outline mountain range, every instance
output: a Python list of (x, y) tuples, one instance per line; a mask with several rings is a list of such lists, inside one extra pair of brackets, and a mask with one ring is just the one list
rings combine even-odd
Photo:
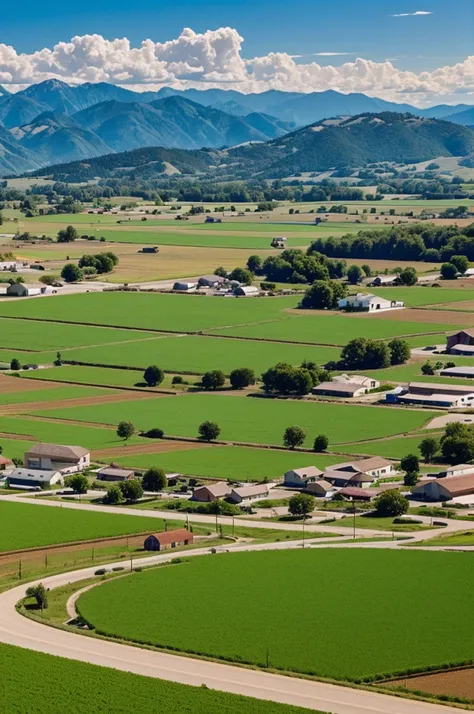
[(203, 90), (191, 89), (180, 91), (165, 87), (157, 92), (138, 93), (107, 83), (89, 83), (73, 86), (57, 80), (46, 80), (13, 95), (0, 88), (0, 174), (17, 173), (47, 165), (97, 157), (106, 154), (153, 146), (184, 149), (218, 148), (235, 146), (252, 142), (267, 142), (290, 133), (295, 127), (309, 125), (329, 117), (354, 116), (365, 113), (396, 112), (448, 120), (467, 126), (474, 125), (474, 107), (467, 105), (440, 105), (423, 110), (404, 104), (398, 104), (356, 93), (344, 94), (332, 90), (305, 94), (272, 90), (258, 94), (245, 94), (232, 90), (213, 89)]
[(37, 171), (37, 175), (49, 176), (54, 180), (71, 180), (78, 181), (96, 178), (122, 178), (126, 176), (133, 180), (163, 176), (170, 172), (226, 180), (238, 178), (274, 178), (290, 176), (297, 172), (325, 171), (334, 168), (351, 166), (358, 167), (369, 163), (386, 161), (403, 162), (418, 162), (444, 156), (468, 156), (474, 153), (474, 130), (447, 121), (391, 112), (380, 112), (376, 114), (363, 114), (353, 117), (325, 119), (267, 142), (249, 143), (225, 149), (180, 150), (158, 147), (144, 148), (124, 153), (115, 153), (89, 160), (53, 166)]

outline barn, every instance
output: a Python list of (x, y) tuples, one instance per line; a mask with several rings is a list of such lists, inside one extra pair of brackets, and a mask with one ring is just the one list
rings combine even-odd
[(194, 537), (192, 533), (185, 529), (175, 529), (177, 530), (168, 531), (149, 535), (144, 542), (144, 549), (148, 551), (161, 551), (194, 544)]

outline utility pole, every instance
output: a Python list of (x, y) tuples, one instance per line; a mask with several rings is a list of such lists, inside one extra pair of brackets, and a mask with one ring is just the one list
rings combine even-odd
[(303, 521), (303, 546), (302, 544), (303, 550), (305, 547), (305, 518)]

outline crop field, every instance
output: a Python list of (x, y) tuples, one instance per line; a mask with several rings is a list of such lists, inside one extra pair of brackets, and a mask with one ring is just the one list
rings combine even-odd
[(23, 459), (24, 453), (36, 442), (27, 440), (15, 439), (3, 438), (3, 436), (0, 436), (0, 445), (3, 450), (3, 456), (7, 457), (11, 459), (14, 457)]
[[(108, 388), (121, 387), (145, 389), (150, 392), (170, 389), (175, 390), (180, 389), (179, 385), (172, 385), (173, 374), (166, 373), (162, 383), (155, 388), (146, 386), (143, 376), (143, 370), (110, 368), (104, 367), (72, 366), (63, 364), (60, 368), (24, 371), (20, 373), (21, 378), (41, 384), (42, 380), (47, 380), (51, 382), (90, 385), (98, 385)], [(199, 377), (188, 376), (185, 380), (190, 386), (199, 381)], [(68, 352), (63, 354), (67, 358)], [(184, 390), (187, 385), (183, 385)]]
[[(66, 348), (78, 347), (86, 345), (92, 345), (124, 342), (134, 340), (140, 340), (157, 336), (152, 333), (141, 332), (132, 330), (120, 330), (103, 327), (93, 327), (80, 325), (43, 322), (29, 320), (23, 321), (12, 319), (0, 318), (0, 331), (2, 342), (2, 347), (12, 351), (16, 348), (40, 352), (50, 350), (62, 350)], [(49, 301), (44, 314), (47, 317), (53, 305)], [(34, 361), (33, 353), (26, 361)]]
[(339, 448), (345, 452), (360, 455), (374, 455), (395, 459), (400, 459), (408, 454), (415, 454), (421, 458), (418, 447), (420, 442), (429, 434), (421, 434), (417, 436), (405, 436), (401, 438), (385, 439), (386, 440), (360, 442), (353, 444), (345, 444)]
[(152, 466), (158, 466), (168, 472), (177, 472), (189, 476), (196, 476), (239, 481), (261, 481), (266, 478), (271, 479), (281, 478), (287, 470), (308, 466), (315, 466), (323, 470), (327, 466), (341, 461), (341, 457), (332, 455), (296, 453), (266, 449), (226, 446), (216, 446), (211, 448), (199, 449), (185, 449), (172, 452), (115, 457), (114, 462), (137, 468), (148, 468)]
[(160, 530), (163, 528), (163, 521), (159, 519), (151, 521), (145, 517), (85, 511), (35, 504), (29, 504), (0, 501), (0, 518), (2, 525), (0, 532), (0, 552), (23, 549), (84, 540)]
[(254, 369), (257, 375), (274, 365), (277, 360), (296, 365), (306, 359), (322, 364), (330, 360), (339, 360), (340, 350), (332, 347), (283, 344), (277, 346), (273, 343), (198, 336), (172, 336), (153, 340), (146, 340), (121, 344), (118, 349), (106, 346), (63, 351), (63, 359), (93, 364), (123, 366), (144, 369), (151, 364), (156, 364), (166, 371), (186, 372), (200, 374), (211, 369), (220, 369), (228, 375), (233, 369), (244, 366)]
[(446, 304), (446, 307), (450, 309), (449, 303), (453, 303), (474, 300), (474, 290), (466, 288), (444, 288), (422, 287), (413, 286), (408, 288), (396, 287), (393, 288), (387, 287), (373, 289), (381, 297), (391, 300), (401, 300), (409, 307), (420, 307), (430, 305)]
[[(461, 553), (337, 549), (234, 554), (208, 558), (196, 558), (175, 567), (149, 571), (105, 583), (83, 594), (78, 601), (78, 610), (100, 633), (155, 645), (264, 666), (267, 654), (271, 667), (330, 677), (353, 679), (464, 660), (472, 658), (472, 643), (466, 635), (474, 626), (470, 581), (472, 566), (470, 555)], [(213, 619), (198, 617), (189, 603), (189, 593), (195, 602), (209, 603), (218, 590), (221, 606), (213, 608)], [(300, 602), (310, 603), (314, 613), (330, 610), (336, 617), (309, 616), (307, 608), (295, 607), (295, 583)], [(441, 636), (432, 621), (432, 612), (450, 625)], [(357, 610), (357, 627), (354, 623), (354, 610), (346, 605), (355, 598), (365, 605)], [(245, 612), (238, 625), (228, 613)], [(452, 592), (456, 592), (456, 618), (452, 618)], [(413, 602), (423, 602), (423, 607), (413, 607)], [(422, 632), (423, 636), (413, 638), (413, 632)]]
[(298, 424), (307, 430), (306, 446), (310, 446), (315, 435), (326, 432), (331, 444), (362, 440), (369, 435), (375, 438), (404, 433), (421, 428), (435, 413), (427, 411), (366, 406), (355, 406), (303, 401), (202, 394), (187, 394), (177, 397), (168, 397), (71, 408), (53, 409), (47, 411), (35, 410), (35, 414), (49, 419), (66, 419), (103, 424), (116, 425), (119, 420), (130, 420), (139, 429), (163, 428), (165, 434), (177, 436), (197, 436), (199, 424), (209, 417), (221, 426), (220, 439), (259, 444), (281, 444), (286, 426)]
[[(33, 390), (29, 391), (22, 390), (17, 392), (0, 393), (0, 406), (19, 404), (23, 404), (31, 402), (45, 402), (75, 399), (112, 394), (112, 391), (98, 387), (64, 386), (39, 389), (34, 390), (34, 386), (32, 384)], [(21, 382), (19, 386), (23, 387), (25, 382)]]
[(107, 712), (121, 713), (126, 711), (153, 714), (164, 712), (168, 714), (183, 714), (187, 712), (194, 714), (310, 714), (307, 709), (220, 692), (212, 689), (190, 686), (129, 673), (2, 644), (0, 648), (0, 664), (2, 671), (9, 672), (2, 685), (2, 708), (9, 714), (55, 714), (68, 711), (72, 714), (103, 714)]
[[(0, 433), (5, 434), (7, 439), (15, 434), (24, 440), (29, 441), (53, 443), (84, 446), (90, 449), (121, 448), (126, 448), (124, 441), (117, 436), (114, 429), (87, 426), (79, 424), (62, 423), (55, 420), (45, 420), (17, 417), (6, 417), (0, 416)], [(148, 444), (149, 440), (133, 435), (126, 444)], [(6, 450), (3, 455), (8, 456)]]

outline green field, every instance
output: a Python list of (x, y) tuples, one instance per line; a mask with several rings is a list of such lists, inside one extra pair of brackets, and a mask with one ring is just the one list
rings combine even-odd
[(408, 454), (417, 454), (421, 459), (418, 447), (420, 442), (429, 434), (421, 434), (418, 436), (406, 436), (399, 438), (376, 441), (371, 441), (361, 442), (354, 444), (345, 444), (339, 448), (348, 453), (367, 455), (375, 455), (395, 459), (399, 459)]
[[(474, 628), (474, 613), (471, 593), (472, 563), (469, 554), (435, 552), (327, 549), (234, 554), (192, 559), (175, 567), (152, 570), (108, 582), (83, 594), (78, 601), (78, 610), (100, 633), (150, 644), (264, 666), (267, 656), (272, 667), (325, 676), (353, 679), (471, 659), (473, 654), (472, 641), (465, 635)], [(207, 603), (214, 602), (212, 618), (196, 617), (196, 610), (188, 605), (190, 593), (194, 602)], [(449, 622), (442, 635), (431, 619), (434, 611), (441, 622)], [(452, 617), (452, 592), (456, 594), (456, 618)]]
[(7, 502), (0, 501), (0, 521), (2, 525), (0, 532), (0, 552), (23, 549), (84, 540), (145, 532), (159, 531), (163, 529), (163, 520), (137, 516), (103, 513), (42, 505)]
[[(397, 336), (404, 336), (429, 332), (442, 333), (453, 329), (449, 324), (440, 324), (417, 322), (407, 322), (395, 320), (375, 318), (371, 316), (352, 316), (327, 314), (316, 311), (314, 315), (283, 314), (280, 320), (268, 321), (261, 324), (250, 324), (240, 327), (236, 326), (217, 330), (218, 334), (233, 336), (272, 340), (279, 340), (343, 346), (352, 339), (362, 335), (369, 338), (378, 339), (387, 339)], [(445, 338), (443, 333), (437, 340), (444, 342)]]
[(307, 429), (307, 445), (311, 446), (313, 438), (319, 433), (327, 433), (331, 445), (342, 442), (358, 441), (370, 434), (373, 438), (405, 433), (422, 427), (435, 413), (427, 411), (379, 407), (343, 405), (303, 401), (202, 394), (184, 394), (186, 395), (90, 406), (66, 408), (46, 411), (35, 410), (36, 415), (51, 418), (60, 418), (114, 425), (121, 420), (130, 420), (140, 429), (162, 428), (166, 434), (178, 436), (197, 436), (199, 423), (210, 417), (221, 426), (220, 439), (242, 442), (280, 445), (286, 426), (295, 424)]
[(443, 304), (465, 301), (469, 301), (474, 299), (474, 290), (466, 288), (452, 289), (454, 288), (439, 288), (416, 286), (411, 287), (381, 287), (373, 288), (374, 292), (381, 297), (391, 300), (400, 300), (404, 302), (407, 307), (419, 307), (438, 304)]
[[(130, 340), (142, 340), (155, 336), (151, 333), (128, 330), (120, 330), (108, 328), (46, 322), (28, 321), (0, 318), (0, 333), (2, 337), (2, 349), (8, 349), (8, 353), (16, 348), (40, 352), (48, 350), (60, 350), (88, 345), (93, 345), (124, 342)], [(52, 312), (52, 300), (40, 314), (47, 320)], [(18, 355), (19, 360), (32, 362), (36, 359), (34, 354)], [(11, 305), (16, 316), (15, 308), (21, 305), (1, 303), (1, 308), (7, 309)], [(96, 316), (90, 314), (91, 320)]]
[(32, 391), (9, 392), (4, 394), (0, 394), (0, 405), (21, 404), (29, 402), (46, 402), (60, 400), (75, 399), (95, 396), (100, 397), (101, 395), (112, 394), (112, 391), (98, 387), (66, 386), (68, 387), (55, 387), (39, 389)]
[[(116, 447), (117, 449), (126, 448), (123, 440), (118, 437), (113, 429), (63, 423), (53, 420), (49, 421), (19, 417), (0, 417), (0, 433), (18, 435), (26, 441), (31, 441), (75, 445), (79, 445), (91, 449), (100, 449)], [(149, 440), (134, 435), (128, 440), (128, 444), (149, 443)]]
[(0, 437), (0, 445), (3, 449), (2, 454), (4, 457), (12, 459), (14, 457), (23, 459), (24, 454), (34, 443), (34, 441), (30, 441), (17, 439), (11, 439)]
[(211, 448), (199, 449), (185, 449), (173, 452), (127, 456), (114, 458), (114, 462), (137, 468), (148, 468), (152, 466), (159, 466), (167, 472), (177, 472), (189, 476), (207, 477), (225, 480), (248, 481), (261, 481), (266, 478), (270, 480), (282, 477), (287, 470), (313, 465), (323, 470), (327, 466), (341, 461), (341, 457), (332, 455), (295, 453), (265, 449), (225, 446), (216, 446)]
[(106, 346), (69, 350), (62, 352), (63, 359), (93, 364), (133, 367), (143, 370), (150, 364), (156, 364), (166, 371), (187, 372), (199, 374), (212, 369), (220, 369), (228, 374), (235, 368), (246, 366), (254, 369), (257, 375), (274, 365), (277, 360), (296, 365), (306, 359), (322, 364), (330, 360), (338, 360), (341, 352), (338, 348), (284, 344), (279, 345), (269, 342), (258, 342), (247, 340), (222, 339), (200, 336), (170, 336), (163, 338), (121, 344), (118, 349)]
[(74, 714), (123, 714), (130, 712), (145, 714), (156, 714), (160, 712), (170, 714), (310, 714), (307, 709), (230, 694), (222, 693), (212, 689), (189, 686), (133, 674), (2, 644), (0, 648), (0, 664), (2, 671), (9, 672), (2, 685), (2, 711), (9, 714), (56, 714), (67, 712)]

